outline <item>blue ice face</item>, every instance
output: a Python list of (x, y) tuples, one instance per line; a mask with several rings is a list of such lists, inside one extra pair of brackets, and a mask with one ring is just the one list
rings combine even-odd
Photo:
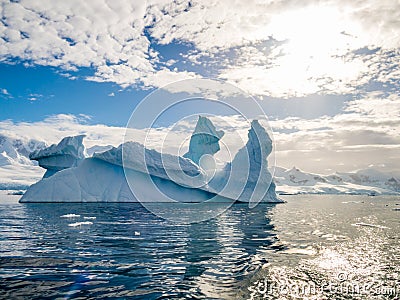
[(217, 131), (214, 125), (209, 119), (205, 117), (199, 116), (199, 118), (194, 132), (190, 140), (189, 151), (183, 156), (190, 159), (197, 164), (199, 164), (201, 157), (206, 154), (213, 155), (220, 150), (219, 141), (224, 135), (224, 131)]

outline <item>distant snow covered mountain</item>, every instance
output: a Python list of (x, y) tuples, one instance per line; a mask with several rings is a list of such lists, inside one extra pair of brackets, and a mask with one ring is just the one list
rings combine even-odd
[[(15, 138), (4, 134), (0, 134), (0, 190), (26, 190), (29, 186), (38, 181), (42, 178), (46, 170), (38, 166), (37, 161), (32, 160), (28, 157), (31, 153), (36, 152), (47, 147), (49, 143), (33, 139), (23, 138)], [(96, 152), (102, 152), (108, 150), (113, 147), (111, 145), (103, 146), (96, 146), (98, 145), (86, 149), (87, 156), (91, 156)]]
[(7, 136), (3, 134), (0, 134), (0, 189), (9, 189), (11, 190), (26, 189), (32, 184), (42, 177), (44, 173), (43, 169), (37, 166), (37, 163), (29, 159), (29, 154), (34, 151), (45, 148), (46, 142), (29, 139), (18, 139)]
[(366, 194), (370, 195), (389, 194), (400, 194), (400, 179), (392, 174), (387, 174), (370, 168), (349, 173), (336, 173), (329, 175), (322, 175), (304, 172), (297, 168), (286, 169), (281, 167), (276, 167), (274, 177), (275, 182), (277, 186), (277, 193), (282, 194), (297, 194), (302, 193), (325, 194)]
[(35, 165), (35, 163), (29, 159), (29, 154), (34, 151), (46, 147), (46, 143), (41, 141), (33, 140), (14, 139), (0, 134), (0, 166), (20, 164), (27, 165)]

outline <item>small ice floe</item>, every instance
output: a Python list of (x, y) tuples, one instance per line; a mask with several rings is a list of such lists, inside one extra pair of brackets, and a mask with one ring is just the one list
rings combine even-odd
[(81, 216), (78, 214), (66, 214), (59, 217), (63, 218), (78, 218)]
[(380, 225), (371, 224), (367, 223), (359, 222), (360, 223), (350, 224), (353, 226), (359, 226), (370, 227), (384, 229), (388, 229), (388, 227)]
[(288, 254), (292, 254), (309, 255), (313, 255), (317, 254), (317, 250), (310, 246), (309, 246), (305, 248), (291, 248), (284, 251), (284, 253)]
[(72, 227), (76, 227), (84, 225), (89, 225), (93, 224), (93, 223), (89, 221), (84, 221), (86, 222), (79, 222), (68, 224), (68, 226)]
[(83, 218), (88, 220), (92, 220), (91, 219), (93, 220), (97, 218), (96, 217), (86, 216), (83, 217)]
[(141, 233), (137, 231), (135, 231), (134, 234), (136, 236), (140, 236)]

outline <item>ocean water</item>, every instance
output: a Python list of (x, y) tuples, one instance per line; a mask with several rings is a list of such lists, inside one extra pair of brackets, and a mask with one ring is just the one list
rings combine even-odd
[[(0, 299), (26, 298), (31, 299), (276, 299), (400, 299), (400, 197), (383, 197), (308, 195), (286, 196), (287, 203), (275, 205), (260, 205), (253, 209), (244, 204), (236, 204), (216, 218), (201, 223), (181, 225), (168, 222), (155, 216), (138, 204), (93, 203), (85, 204), (19, 204), (17, 196), (0, 195)], [(206, 209), (219, 210), (219, 204), (212, 204)]]

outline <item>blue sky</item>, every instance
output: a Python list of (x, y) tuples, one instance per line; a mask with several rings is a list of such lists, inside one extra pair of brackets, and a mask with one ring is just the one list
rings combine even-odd
[[(124, 127), (137, 104), (153, 91), (180, 80), (206, 78), (213, 78), (229, 83), (254, 96), (270, 118), (276, 144), (278, 164), (288, 167), (295, 165), (307, 170), (328, 173), (337, 170), (347, 171), (370, 167), (391, 170), (399, 170), (400, 86), (400, 4), (394, 0), (366, 0), (361, 4), (356, 1), (266, 1), (262, 3), (247, 1), (151, 1), (143, 2), (101, 0), (88, 2), (74, 1), (3, 1), (0, 6), (1, 19), (0, 26), (0, 131), (23, 135), (22, 127), (26, 136), (33, 135), (27, 128), (43, 131), (44, 140), (53, 141), (58, 132), (99, 128)], [(174, 111), (175, 115), (160, 120), (156, 125), (165, 127), (189, 113), (211, 111), (218, 115), (227, 115), (223, 111), (209, 104), (193, 104)], [(46, 127), (53, 127), (52, 135), (44, 133)], [(153, 105), (158, 106), (164, 99), (155, 99)], [(165, 88), (166, 97), (176, 93)], [(182, 91), (190, 96), (193, 91)]]
[[(133, 110), (140, 101), (155, 89), (150, 88), (144, 90), (134, 87), (122, 88), (114, 83), (102, 83), (85, 80), (85, 77), (95, 72), (89, 68), (74, 72), (75, 80), (62, 76), (57, 68), (42, 66), (25, 66), (17, 61), (0, 64), (0, 80), (3, 89), (7, 90), (7, 95), (2, 94), (0, 104), (1, 118), (16, 121), (33, 122), (42, 120), (50, 115), (63, 114), (86, 115), (91, 117), (90, 122), (118, 126), (125, 126)], [(314, 118), (323, 115), (335, 114), (341, 111), (344, 104), (352, 96), (334, 95), (320, 95), (314, 94), (307, 97), (294, 97), (287, 101), (277, 98), (269, 97), (259, 102), (268, 113), (269, 118), (299, 117), (306, 118)]]
[(136, 105), (149, 91), (134, 90), (129, 88), (123, 90), (114, 83), (102, 83), (84, 80), (85, 75), (93, 71), (89, 69), (76, 72), (77, 79), (73, 80), (60, 75), (57, 68), (41, 66), (26, 67), (22, 64), (4, 64), (0, 65), (0, 81), (4, 90), (5, 88), (10, 95), (3, 95), (0, 105), (1, 119), (11, 119), (17, 122), (21, 121), (32, 122), (39, 121), (51, 115), (62, 114), (86, 115), (91, 116), (91, 122), (119, 126), (124, 126), (128, 121), (131, 111)]

